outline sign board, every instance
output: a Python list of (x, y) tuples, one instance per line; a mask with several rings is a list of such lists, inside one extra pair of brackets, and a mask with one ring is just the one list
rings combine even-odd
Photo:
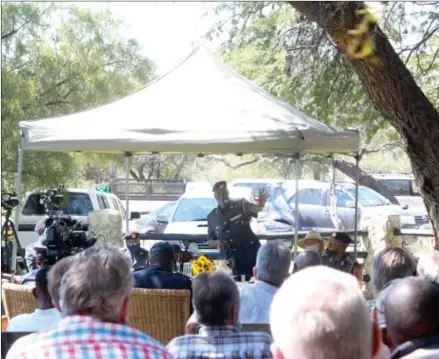
[(95, 186), (95, 190), (98, 192), (107, 193), (109, 193), (109, 185), (107, 184), (96, 184)]

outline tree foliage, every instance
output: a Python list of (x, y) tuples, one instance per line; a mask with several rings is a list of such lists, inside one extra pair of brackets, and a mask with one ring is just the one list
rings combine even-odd
[[(378, 132), (391, 140), (398, 138), (395, 132), (389, 128), (388, 123), (373, 106), (352, 66), (334, 42), (317, 23), (306, 21), (304, 16), (286, 3), (260, 2), (236, 2), (219, 4), (216, 10), (220, 19), (217, 26), (206, 36), (210, 37), (223, 31), (227, 31), (227, 36), (222, 45), (222, 57), (233, 67), (257, 84), (288, 103), (302, 110), (323, 122), (339, 128), (359, 127), (362, 131), (366, 146)], [(438, 50), (439, 46), (439, 7), (434, 4), (396, 2), (387, 4), (383, 9), (379, 24), (388, 36), (420, 86), (434, 105), (439, 107), (439, 72)]]
[[(89, 109), (118, 99), (146, 85), (154, 75), (154, 64), (142, 54), (139, 45), (135, 40), (123, 38), (120, 34), (123, 25), (107, 11), (93, 12), (70, 5), (59, 3), (7, 3), (2, 5), (2, 63), (1, 67), (2, 81), (2, 175), (4, 189), (12, 189), (16, 178), (18, 145), (18, 122), (24, 120), (32, 120), (63, 115)], [(72, 183), (85, 167), (98, 163), (108, 162), (109, 158), (105, 156), (88, 156), (63, 153), (46, 153), (26, 152), (24, 157), (23, 180), (26, 189), (53, 185), (57, 183)]]

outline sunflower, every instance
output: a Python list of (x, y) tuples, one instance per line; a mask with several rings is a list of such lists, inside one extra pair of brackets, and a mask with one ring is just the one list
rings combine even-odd
[(210, 273), (214, 271), (215, 267), (212, 261), (206, 257), (202, 255), (192, 262), (192, 266), (193, 274), (196, 275), (202, 272), (206, 272)]

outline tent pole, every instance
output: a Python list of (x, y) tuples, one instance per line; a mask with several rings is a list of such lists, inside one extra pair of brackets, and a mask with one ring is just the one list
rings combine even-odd
[(129, 231), (130, 212), (129, 205), (129, 185), (130, 165), (130, 159), (132, 155), (133, 154), (129, 152), (125, 152), (125, 167), (126, 171), (125, 186), (125, 190), (126, 210), (126, 233), (130, 232)]
[[(23, 150), (21, 147), (21, 132), (20, 134), (18, 149), (18, 158), (17, 171), (16, 188), (16, 192), (17, 198), (20, 202), (21, 198), (22, 174), (23, 156)], [(14, 284), (14, 278), (16, 270), (17, 250), (18, 245), (15, 240), (12, 243), (12, 247), (11, 270), (11, 276), (10, 281)], [(19, 213), (21, 209), (21, 204), (19, 201), (19, 205), (15, 208), (14, 219), (14, 224), (18, 233), (19, 226)]]
[(294, 239), (294, 262), (296, 261), (298, 248), (299, 222), (299, 200), (298, 196), (299, 188), (299, 180), (301, 176), (301, 174), (300, 153), (297, 153), (293, 156), (295, 160), (295, 188), (296, 186), (295, 193), (295, 221), (294, 226), (295, 224)]
[(358, 207), (359, 187), (360, 172), (359, 168), (360, 156), (358, 153), (355, 157), (356, 163), (356, 176), (355, 197), (355, 209), (354, 213), (355, 213), (354, 223), (354, 241), (355, 239), (354, 246), (354, 256), (356, 261), (357, 259), (357, 252), (358, 232)]

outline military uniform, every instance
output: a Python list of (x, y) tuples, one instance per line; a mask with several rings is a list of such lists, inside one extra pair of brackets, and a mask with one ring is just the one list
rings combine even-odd
[[(148, 259), (148, 251), (140, 246), (140, 244), (128, 244), (127, 247), (122, 249), (122, 252), (131, 260), (133, 270), (138, 270), (146, 267), (147, 265), (146, 263)], [(138, 234), (134, 232), (129, 232), (124, 238), (125, 240), (130, 239), (137, 239)]]
[[(355, 267), (360, 264), (354, 259), (350, 253), (345, 252), (342, 257), (338, 260), (334, 257), (336, 256), (329, 251), (327, 249), (322, 256), (322, 265), (325, 265), (337, 270), (339, 270), (353, 275)], [(339, 242), (347, 246), (353, 241), (350, 236), (345, 233), (341, 232), (336, 232), (331, 236)]]
[(228, 242), (228, 248), (224, 253), (228, 258), (233, 258), (235, 263), (234, 275), (246, 275), (247, 279), (252, 278), (252, 270), (255, 265), (257, 252), (260, 246), (259, 240), (253, 232), (250, 226), (251, 217), (256, 216), (249, 212), (247, 208), (250, 203), (244, 200), (233, 201), (229, 200), (224, 208), (217, 207), (207, 216), (208, 226), (208, 240), (219, 240)]

